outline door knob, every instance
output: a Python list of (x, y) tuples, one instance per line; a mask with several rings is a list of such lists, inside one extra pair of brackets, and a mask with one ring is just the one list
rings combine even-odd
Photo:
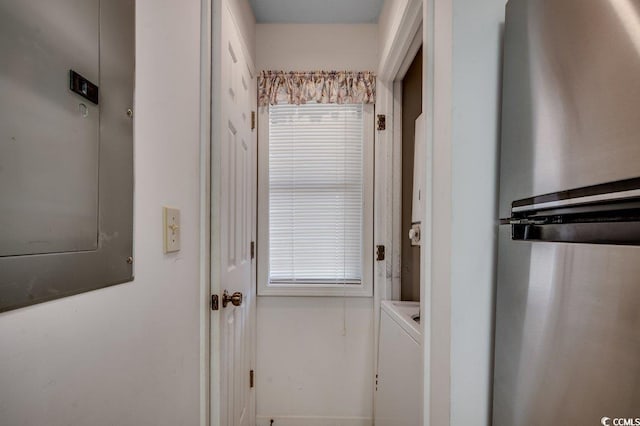
[(226, 307), (229, 302), (230, 302), (235, 306), (239, 306), (242, 304), (243, 298), (243, 294), (240, 292), (235, 292), (230, 296), (227, 290), (225, 290), (223, 294), (222, 301), (223, 308)]

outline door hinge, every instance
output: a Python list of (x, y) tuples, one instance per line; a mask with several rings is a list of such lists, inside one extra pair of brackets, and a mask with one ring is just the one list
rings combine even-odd
[(256, 127), (256, 113), (255, 111), (251, 111), (251, 130), (254, 130)]
[(215, 295), (211, 295), (211, 310), (215, 311), (219, 310), (219, 299), (217, 294), (213, 294)]
[(253, 241), (251, 241), (250, 247), (250, 251), (251, 259), (254, 259), (255, 257), (255, 242)]
[(253, 388), (254, 386), (254, 370), (250, 370), (250, 388)]
[(377, 117), (377, 123), (376, 128), (379, 132), (380, 131), (386, 130), (386, 115), (382, 114), (378, 114)]
[(383, 245), (376, 245), (376, 261), (381, 261), (385, 260), (385, 246)]

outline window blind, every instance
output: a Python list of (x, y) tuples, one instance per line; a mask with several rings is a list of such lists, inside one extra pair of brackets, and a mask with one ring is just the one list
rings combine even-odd
[(274, 284), (360, 284), (362, 278), (363, 212), (363, 141), (364, 137), (363, 108), (362, 104), (322, 104), (286, 105), (269, 106), (269, 283)]

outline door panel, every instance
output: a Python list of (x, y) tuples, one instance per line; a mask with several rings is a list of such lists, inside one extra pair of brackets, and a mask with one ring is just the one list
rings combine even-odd
[(98, 249), (98, 171), (100, 143), (100, 118), (103, 99), (96, 105), (68, 89), (71, 69), (95, 84), (100, 84), (100, 47), (109, 39), (99, 35), (101, 6), (98, 0), (60, 0), (53, 2), (30, 0), (12, 1), (0, 0), (0, 95), (4, 101), (0, 103), (0, 234), (0, 256), (9, 256), (86, 251)]
[(531, 243), (511, 240), (509, 226), (500, 226), (498, 283), (496, 309), (496, 340), (494, 382), (493, 424), (497, 426), (518, 426), (552, 424), (586, 425), (599, 423), (602, 417), (637, 417), (640, 395), (640, 247), (557, 243)]
[(226, 264), (229, 272), (236, 266), (235, 258), (236, 248), (236, 238), (235, 234), (236, 222), (235, 199), (237, 195), (235, 191), (236, 185), (235, 155), (236, 149), (236, 131), (234, 126), (229, 122), (227, 150), (226, 157), (228, 161), (222, 165), (227, 167), (226, 180), (226, 184), (223, 188), (223, 192), (222, 196), (223, 202), (227, 207), (225, 222), (225, 226), (223, 230), (224, 239), (227, 243), (228, 260)]
[(220, 424), (224, 426), (246, 426), (254, 423), (253, 417), (255, 398), (249, 381), (253, 360), (253, 323), (255, 304), (255, 291), (253, 265), (250, 253), (250, 247), (253, 230), (254, 190), (255, 172), (252, 167), (256, 141), (247, 117), (252, 109), (250, 90), (255, 87), (240, 41), (240, 36), (229, 11), (223, 2), (221, 41), (222, 45), (221, 84), (221, 122), (225, 126), (220, 135), (221, 150), (220, 217), (221, 258), (220, 288), (227, 291), (229, 296), (236, 292), (242, 293), (243, 301), (238, 307), (229, 302), (225, 307), (220, 302), (221, 318), (220, 325), (221, 344), (220, 369), (221, 379)]
[[(238, 205), (237, 210), (239, 217), (238, 227), (239, 241), (249, 242), (249, 237), (250, 217), (248, 207), (250, 192), (249, 183), (250, 169), (248, 165), (250, 156), (248, 143), (242, 140), (236, 153), (238, 186), (241, 188), (241, 196), (237, 200)], [(251, 260), (248, 258), (249, 248), (249, 244), (240, 244), (239, 259), (243, 264)], [(245, 122), (242, 126), (246, 126)]]

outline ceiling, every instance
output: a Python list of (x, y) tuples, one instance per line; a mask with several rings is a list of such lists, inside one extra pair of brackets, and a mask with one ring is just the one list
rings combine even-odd
[(384, 0), (249, 0), (258, 23), (303, 23), (316, 24), (339, 23), (376, 23)]

